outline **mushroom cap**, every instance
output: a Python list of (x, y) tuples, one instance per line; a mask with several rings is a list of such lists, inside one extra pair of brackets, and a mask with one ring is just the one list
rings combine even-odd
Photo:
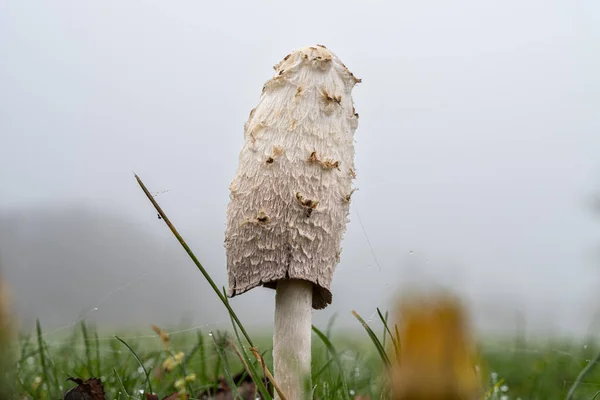
[(295, 50), (274, 67), (276, 72), (273, 78), (266, 82), (258, 105), (251, 113), (244, 130), (244, 144), (240, 154), (237, 173), (230, 187), (230, 200), (227, 210), (227, 225), (225, 242), (229, 285), (228, 296), (233, 297), (261, 285), (273, 289), (281, 279), (300, 279), (314, 283), (312, 307), (316, 309), (324, 308), (333, 301), (330, 286), (334, 270), (339, 261), (342, 238), (347, 225), (354, 170), (354, 133), (358, 124), (358, 115), (354, 110), (351, 89), (359, 81), (335, 55), (323, 46), (318, 45)]

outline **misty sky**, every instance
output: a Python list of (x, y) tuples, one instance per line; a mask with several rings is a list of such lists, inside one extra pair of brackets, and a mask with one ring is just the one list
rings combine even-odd
[[(469, 297), (482, 316), (519, 309), (532, 318), (548, 319), (553, 315), (572, 330), (586, 329), (600, 299), (599, 221), (589, 204), (600, 188), (600, 4), (596, 1), (399, 1), (289, 2), (113, 1), (91, 2), (72, 1), (32, 2), (10, 0), (0, 3), (0, 210), (6, 213), (49, 205), (82, 204), (93, 209), (116, 209), (150, 234), (174, 242), (133, 180), (132, 171), (138, 173), (153, 192), (166, 191), (156, 198), (220, 284), (226, 284), (224, 238), (226, 205), (243, 139), (243, 124), (258, 101), (263, 83), (273, 75), (272, 67), (294, 48), (320, 43), (333, 50), (362, 82), (352, 92), (360, 119), (356, 137), (357, 186), (341, 259), (333, 281), (334, 305), (314, 316), (321, 323), (338, 311), (340, 323), (352, 323), (352, 308), (369, 317), (378, 305), (385, 310), (400, 288), (423, 282), (447, 285)], [(168, 299), (174, 310), (202, 308), (189, 293), (210, 290), (191, 264), (183, 262), (177, 268), (187, 268), (180, 292)], [(264, 311), (251, 316), (252, 322), (271, 322), (274, 291), (259, 288), (231, 301), (241, 311), (259, 303)], [(105, 283), (104, 294), (141, 275), (140, 267)], [(127, 300), (121, 297), (100, 310), (108, 320)], [(11, 265), (2, 265), (10, 277)], [(156, 273), (169, 277), (168, 269)]]

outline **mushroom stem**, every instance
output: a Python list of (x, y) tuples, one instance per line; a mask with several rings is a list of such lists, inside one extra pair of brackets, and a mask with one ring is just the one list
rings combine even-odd
[[(308, 399), (310, 391), (311, 343), (312, 311), (312, 297), (313, 283), (302, 280), (278, 280), (276, 291), (274, 326), (274, 336), (273, 353), (275, 378), (288, 400), (303, 400)], [(275, 400), (280, 399), (276, 394)]]

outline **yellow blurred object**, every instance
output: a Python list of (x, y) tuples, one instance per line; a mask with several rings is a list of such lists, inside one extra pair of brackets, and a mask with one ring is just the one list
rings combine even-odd
[(477, 360), (474, 342), (467, 325), (467, 317), (462, 304), (454, 296), (444, 294), (434, 296), (413, 298), (400, 302), (396, 321), (399, 335), (397, 354), (398, 358), (392, 365), (392, 400), (475, 400), (481, 397), (481, 387), (476, 365)]
[(8, 286), (0, 271), (0, 354), (7, 349), (8, 342), (12, 337), (12, 323), (10, 307), (10, 295)]
[(14, 375), (16, 367), (14, 363), (13, 351), (11, 344), (14, 338), (14, 320), (11, 313), (9, 290), (8, 286), (0, 271), (0, 398), (11, 398), (12, 394), (14, 379)]

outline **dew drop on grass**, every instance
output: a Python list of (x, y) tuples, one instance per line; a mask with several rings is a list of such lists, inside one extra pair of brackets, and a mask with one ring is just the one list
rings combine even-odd
[(138, 367), (137, 372), (140, 374), (144, 374), (144, 371), (142, 367), (140, 367), (142, 366)]
[(492, 383), (496, 383), (497, 382), (498, 374), (495, 372), (493, 372), (491, 373)]
[(354, 391), (356, 390), (350, 389), (349, 392), (350, 395), (353, 396), (354, 396), (356, 392)]

